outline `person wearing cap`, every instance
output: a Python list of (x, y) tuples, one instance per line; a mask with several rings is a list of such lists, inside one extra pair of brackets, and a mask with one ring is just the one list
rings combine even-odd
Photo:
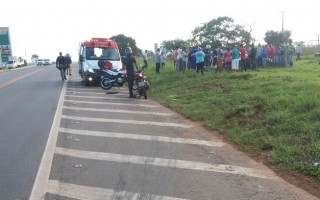
[(62, 81), (67, 80), (66, 75), (66, 60), (64, 56), (62, 56), (62, 52), (59, 52), (59, 55), (56, 60), (56, 67), (60, 70), (60, 74), (62, 79)]

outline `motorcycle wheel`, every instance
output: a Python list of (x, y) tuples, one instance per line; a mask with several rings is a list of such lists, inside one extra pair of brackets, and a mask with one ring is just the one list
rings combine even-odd
[(112, 83), (109, 81), (112, 81), (108, 78), (105, 78), (101, 79), (101, 80), (100, 84), (103, 89), (108, 90), (112, 87)]
[(144, 97), (144, 99), (147, 99), (147, 93), (145, 88), (141, 88), (140, 91), (141, 95), (145, 96)]
[(145, 86), (146, 90), (149, 90), (151, 87), (151, 81), (147, 78), (145, 81)]

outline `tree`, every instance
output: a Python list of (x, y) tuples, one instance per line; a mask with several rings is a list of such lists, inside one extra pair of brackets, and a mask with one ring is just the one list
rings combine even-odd
[(124, 34), (119, 34), (114, 36), (113, 36), (110, 38), (118, 44), (119, 51), (121, 56), (124, 56), (125, 54), (125, 49), (129, 43), (129, 45), (134, 53), (132, 54), (136, 54), (140, 55), (142, 51), (143, 50), (139, 49), (136, 45), (136, 41), (133, 38), (125, 36)]
[(37, 63), (37, 61), (39, 57), (38, 55), (34, 54), (31, 56), (31, 59), (33, 63)]
[(208, 44), (213, 46), (217, 46), (220, 43), (225, 44), (223, 45), (235, 44), (243, 42), (250, 43), (252, 39), (251, 34), (250, 32), (244, 30), (242, 26), (234, 24), (234, 20), (232, 18), (228, 17), (224, 16), (226, 17), (219, 17), (208, 22), (199, 27), (197, 27), (192, 31), (193, 39), (196, 42), (203, 46)]
[(190, 46), (190, 42), (188, 41), (187, 41), (180, 39), (177, 39), (173, 40), (163, 41), (161, 44), (162, 48), (166, 49), (168, 51), (172, 52), (177, 48), (175, 47), (186, 46)]
[(279, 32), (271, 30), (270, 30), (266, 32), (265, 35), (264, 41), (267, 43), (275, 44), (280, 42), (281, 41), (285, 42), (283, 43), (288, 43), (290, 39), (291, 35), (291, 31), (286, 30), (286, 31), (283, 32), (283, 33), (279, 31)]

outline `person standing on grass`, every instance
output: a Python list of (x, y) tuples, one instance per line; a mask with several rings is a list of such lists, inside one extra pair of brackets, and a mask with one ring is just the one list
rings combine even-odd
[(288, 52), (288, 60), (290, 67), (293, 67), (293, 54), (295, 53), (295, 49), (292, 43), (292, 42), (291, 38), (289, 41)]
[(183, 55), (182, 54), (182, 46), (179, 47), (177, 53), (178, 51), (177, 60), (177, 71), (181, 71), (181, 64)]
[(286, 58), (287, 48), (285, 44), (284, 45), (283, 41), (280, 41), (279, 53), (280, 55), (280, 65), (281, 67), (285, 67), (286, 65)]
[(193, 55), (199, 50), (198, 47), (198, 45), (195, 45), (189, 53), (188, 55), (190, 55), (191, 61), (190, 59), (191, 65), (191, 70), (196, 70), (196, 60), (195, 56), (191, 56)]
[(166, 59), (165, 54), (164, 56), (164, 52), (161, 52), (161, 66), (164, 67), (165, 67)]
[(142, 69), (143, 69), (143, 70), (148, 68), (148, 61), (147, 60), (148, 56), (148, 52), (146, 49), (145, 52), (142, 54), (143, 58), (144, 65)]
[(300, 56), (302, 51), (301, 46), (301, 44), (297, 44), (299, 45), (296, 47), (296, 54), (297, 58), (296, 56), (296, 61), (301, 60)]
[(205, 62), (205, 54), (199, 47), (199, 50), (193, 54), (191, 55), (195, 57), (196, 61), (197, 72), (198, 74), (200, 70), (202, 75), (203, 75), (203, 71)]
[(279, 67), (280, 65), (279, 50), (279, 44), (278, 43), (274, 45), (274, 55), (273, 62), (277, 64)]
[(257, 53), (257, 65), (260, 66), (262, 65), (262, 48), (260, 43), (258, 44)]
[(174, 55), (174, 66), (176, 69), (176, 71), (178, 71), (177, 66), (177, 60), (178, 52), (178, 48), (177, 46), (173, 53)]
[(241, 62), (240, 60), (241, 64), (240, 64), (241, 66), (241, 71), (243, 70), (247, 71), (246, 62), (246, 50), (243, 44), (240, 44), (240, 54)]
[(232, 70), (239, 71), (239, 60), (240, 54), (239, 56), (239, 51), (236, 45), (234, 45), (234, 47), (231, 52), (232, 54)]
[(218, 48), (216, 49), (217, 53), (217, 67), (215, 71), (216, 74), (218, 71), (221, 73), (223, 64), (223, 58), (222, 45), (220, 42), (218, 45)]
[(251, 46), (251, 50), (249, 56), (251, 64), (251, 69), (256, 71), (256, 59), (257, 51), (253, 43)]
[(186, 51), (186, 47), (182, 47), (182, 56), (181, 69), (184, 75), (185, 71), (187, 64), (188, 56)]
[(158, 48), (154, 56), (156, 67), (156, 74), (159, 74), (160, 72), (161, 59), (160, 48)]
[(232, 54), (229, 47), (227, 47), (226, 50), (225, 54), (224, 57), (225, 55), (225, 60), (226, 68), (228, 72), (231, 72), (232, 55)]

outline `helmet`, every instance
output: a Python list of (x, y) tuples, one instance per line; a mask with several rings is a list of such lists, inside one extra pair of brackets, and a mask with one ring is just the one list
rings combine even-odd
[(126, 55), (127, 54), (131, 54), (132, 52), (132, 51), (131, 47), (126, 47), (125, 50)]
[(212, 47), (210, 45), (205, 45), (207, 46), (204, 48), (209, 49)]

